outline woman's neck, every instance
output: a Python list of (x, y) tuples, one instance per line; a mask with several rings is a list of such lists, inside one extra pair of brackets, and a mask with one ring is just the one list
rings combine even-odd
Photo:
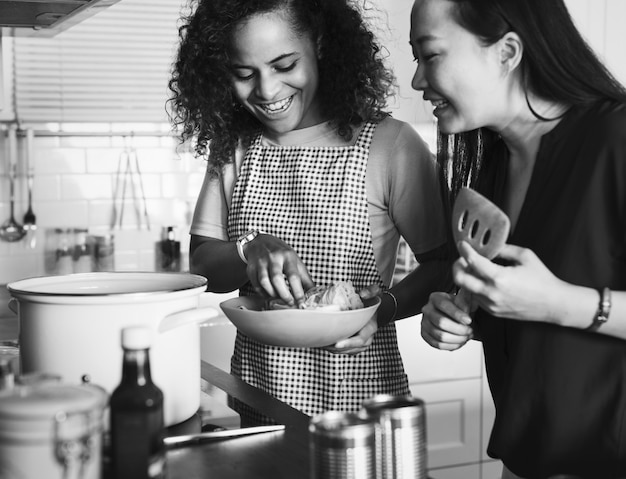
[(499, 132), (511, 154), (511, 160), (521, 162), (532, 168), (543, 136), (552, 130), (560, 121), (568, 107), (560, 103), (543, 101), (538, 99), (531, 99), (532, 111), (527, 101), (512, 115), (504, 128)]
[(551, 131), (560, 121), (567, 108), (561, 104), (538, 101), (533, 101), (533, 110), (543, 118), (538, 118), (528, 105), (520, 109), (518, 114), (513, 117), (511, 122), (500, 133), (510, 153), (504, 203), (504, 208), (511, 221), (512, 228), (515, 228), (532, 176), (538, 153), (543, 136)]

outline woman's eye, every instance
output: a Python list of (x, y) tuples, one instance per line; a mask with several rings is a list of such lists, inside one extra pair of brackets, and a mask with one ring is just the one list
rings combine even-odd
[(281, 72), (286, 72), (290, 71), (294, 69), (297, 63), (297, 61), (295, 61), (286, 65), (277, 65), (274, 67), (276, 71)]
[(235, 70), (234, 72), (233, 70), (233, 76), (238, 80), (243, 81), (247, 81), (253, 78), (254, 74), (250, 72), (239, 71)]

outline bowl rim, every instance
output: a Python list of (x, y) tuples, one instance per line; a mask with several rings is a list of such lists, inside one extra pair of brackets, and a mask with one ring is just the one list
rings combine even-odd
[[(343, 310), (339, 311), (335, 310), (329, 311), (322, 308), (303, 309), (291, 308), (268, 310), (246, 309), (246, 311), (265, 315), (288, 314), (317, 314), (321, 315), (334, 314), (332, 315), (341, 314), (339, 315), (353, 314), (356, 312), (361, 312), (379, 307), (381, 303), (381, 296), (376, 296), (372, 298), (362, 299), (365, 307), (349, 310)], [(220, 303), (220, 308), (237, 309), (242, 309), (233, 305), (245, 301), (254, 301), (255, 303), (264, 304), (266, 300), (260, 296), (252, 295), (247, 296), (239, 296), (235, 298), (231, 298)]]

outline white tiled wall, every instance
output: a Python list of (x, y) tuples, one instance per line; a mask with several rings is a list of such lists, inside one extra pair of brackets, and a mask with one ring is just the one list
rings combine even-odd
[[(115, 262), (117, 270), (154, 270), (154, 243), (159, 240), (162, 226), (176, 225), (185, 264), (188, 250), (188, 232), (194, 205), (204, 176), (205, 162), (181, 150), (176, 139), (166, 134), (137, 134), (131, 141), (136, 150), (144, 188), (150, 230), (144, 217), (135, 213), (135, 204), (132, 200), (130, 188), (127, 190), (122, 227), (110, 228), (113, 211), (115, 186), (121, 154), (130, 141), (128, 137), (99, 135), (86, 137), (84, 133), (76, 136), (35, 136), (32, 164), (35, 171), (33, 207), (37, 220), (37, 241), (34, 249), (27, 248), (24, 241), (13, 243), (0, 241), (0, 284), (44, 274), (45, 228), (88, 228), (91, 233), (113, 232), (115, 236)], [(0, 140), (0, 224), (10, 217), (7, 145), (3, 131)], [(15, 219), (22, 224), (27, 206), (27, 193), (24, 163), (24, 139), (19, 137), (18, 177), (16, 187)], [(138, 186), (136, 187), (137, 204), (143, 213), (143, 204)], [(116, 204), (120, 212), (120, 195)], [(135, 172), (135, 185), (139, 184)]]

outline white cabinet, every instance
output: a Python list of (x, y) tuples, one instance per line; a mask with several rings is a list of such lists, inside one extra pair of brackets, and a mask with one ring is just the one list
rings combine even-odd
[(460, 349), (452, 352), (438, 350), (431, 347), (422, 339), (420, 334), (421, 314), (396, 323), (399, 345), (413, 396), (423, 399), (426, 405), (426, 417), (429, 475), (434, 479), (500, 479), (501, 464), (488, 457), (485, 451), (494, 416), (493, 402), (486, 384), (482, 348), (480, 342), (472, 341)]
[(471, 380), (449, 381), (430, 383), (411, 383), (411, 394), (422, 399), (426, 402), (426, 426), (428, 450), (428, 466), (429, 470), (440, 467), (472, 463), (477, 463), (481, 457), (480, 444), (480, 398), (480, 378)]

